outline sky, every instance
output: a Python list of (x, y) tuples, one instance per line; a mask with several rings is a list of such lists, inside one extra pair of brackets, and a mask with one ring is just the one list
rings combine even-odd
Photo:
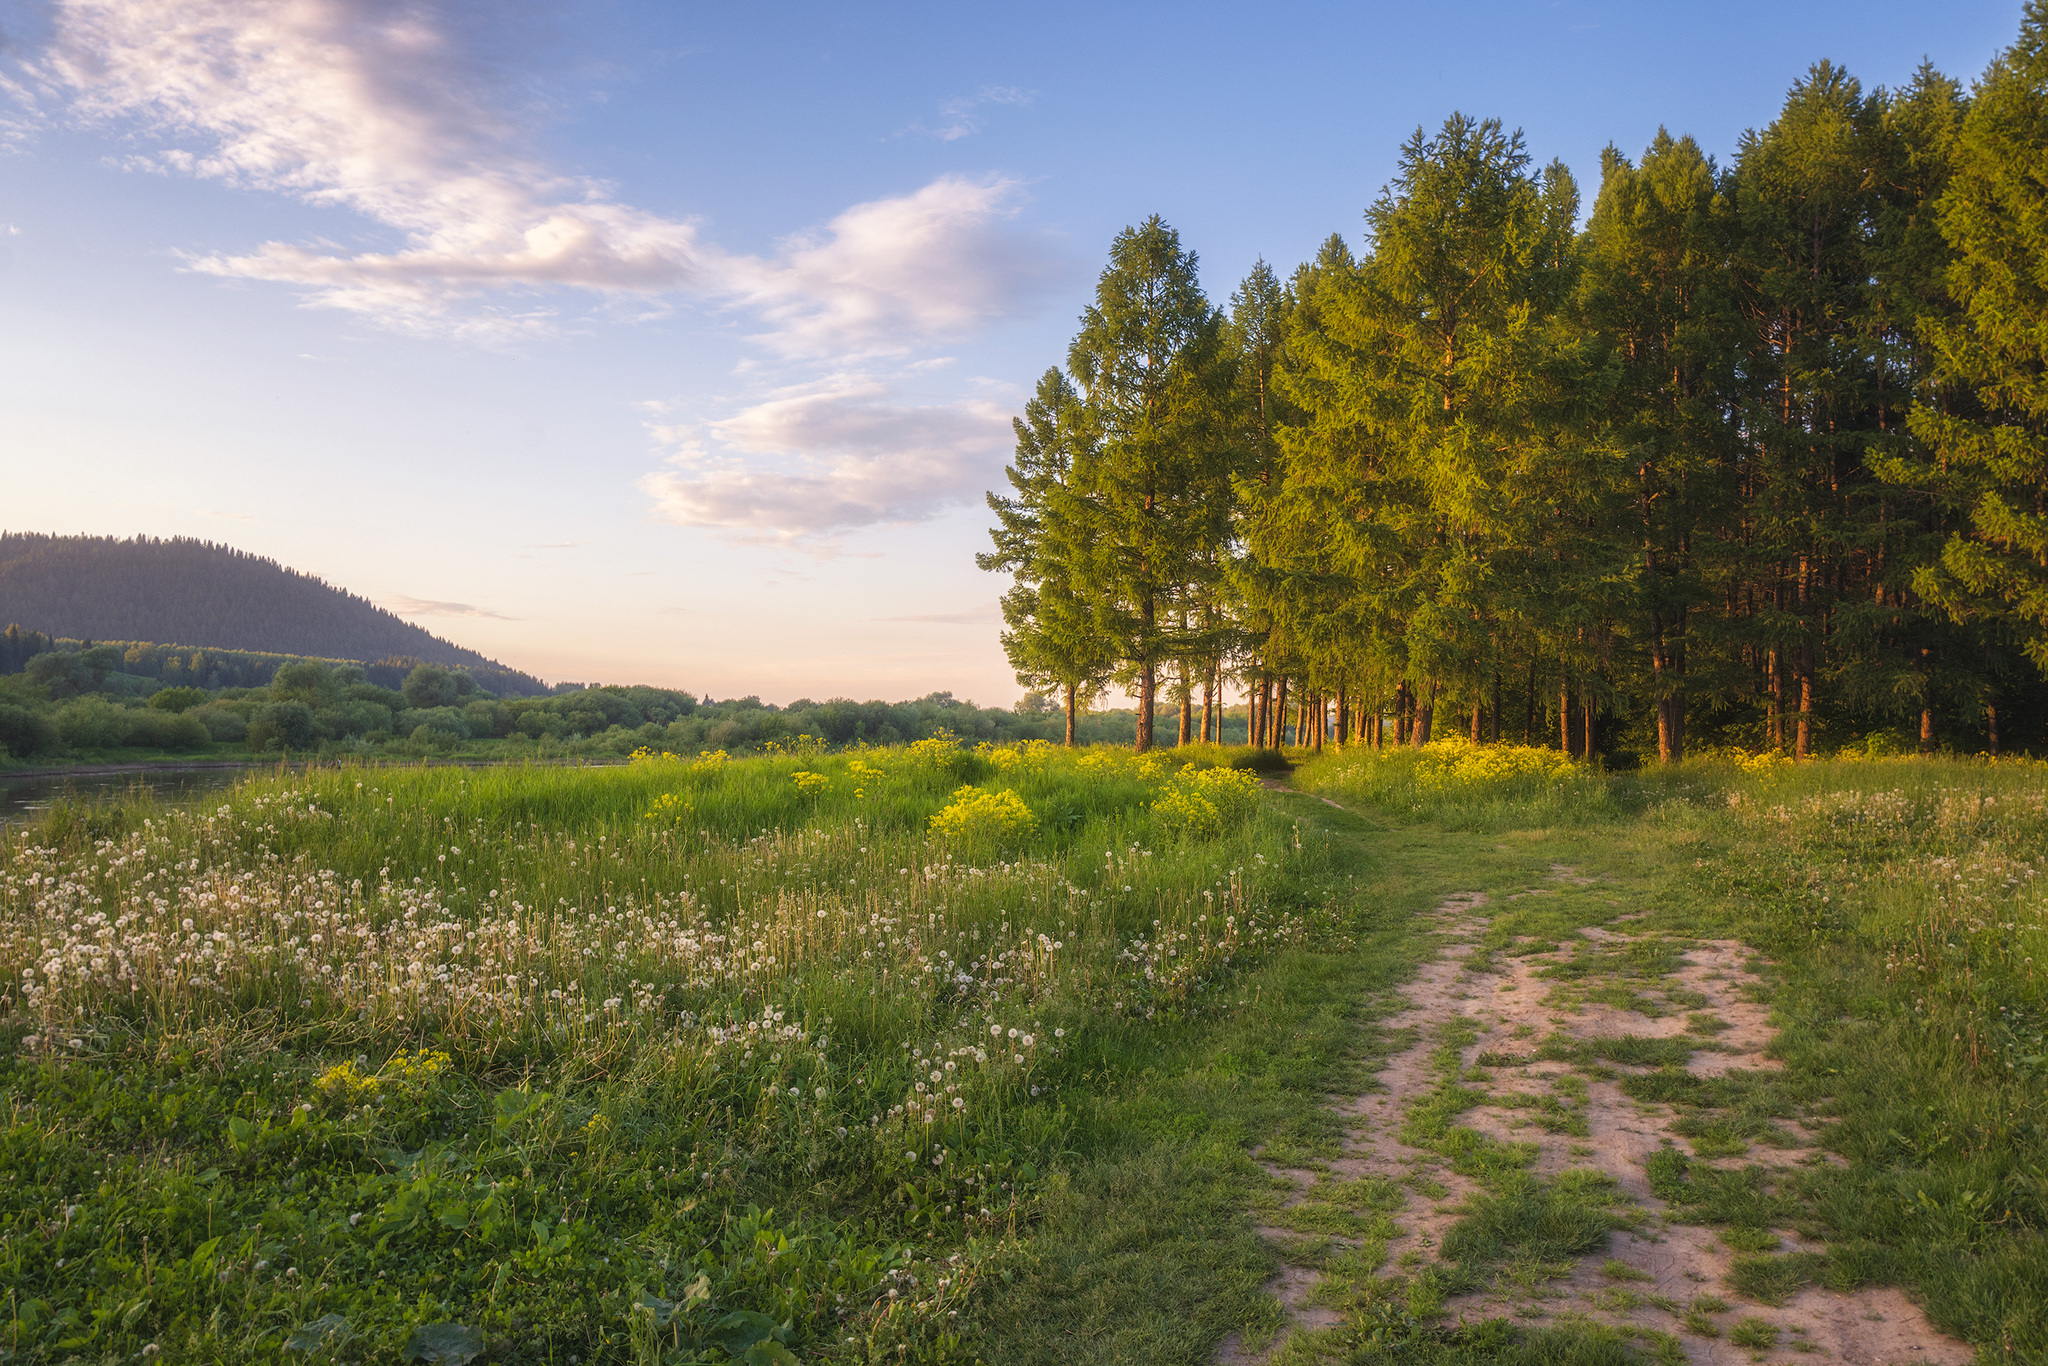
[(1405, 139), (1457, 111), (1522, 128), (1532, 155), (1571, 166), (1590, 205), (1605, 145), (1635, 156), (1663, 125), (1727, 161), (1815, 60), (1833, 59), (1870, 86), (1905, 84), (1923, 59), (1968, 82), (2018, 31), (2018, 0), (1771, 0), (1286, 4), (841, 4), (495, 0), (0, 0), (0, 529), (200, 537), (260, 553), (362, 595), (441, 635), (552, 681), (654, 683), (712, 696), (904, 698), (940, 691), (1006, 706), (1021, 692), (999, 646), (1001, 579), (976, 570), (1021, 403), (1065, 350), (1116, 232), (1158, 212), (1199, 255), (1206, 289), (1219, 304), (1261, 257), (1286, 273), (1335, 231), (1354, 243)]

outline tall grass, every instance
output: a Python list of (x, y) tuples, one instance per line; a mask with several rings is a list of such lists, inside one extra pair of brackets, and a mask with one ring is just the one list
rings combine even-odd
[[(1276, 951), (1336, 932), (1303, 894), (1323, 847), (1272, 806), (1123, 753), (922, 743), (905, 749), (747, 759), (662, 757), (599, 770), (331, 770), (253, 782), (194, 807), (63, 807), (0, 846), (0, 1079), (13, 1112), (0, 1157), (0, 1283), (10, 1297), (0, 1348), (23, 1360), (82, 1351), (237, 1361), (275, 1353), (292, 1335), (313, 1356), (396, 1355), (412, 1331), (445, 1319), (535, 1360), (777, 1359), (793, 1350), (851, 1360), (960, 1351), (956, 1319), (990, 1248), (1027, 1221), (1075, 1121), (1068, 1100), (1106, 1065)], [(1023, 822), (937, 820), (976, 792), (1028, 812)], [(1185, 791), (1223, 792), (1200, 823), (1173, 814)]]

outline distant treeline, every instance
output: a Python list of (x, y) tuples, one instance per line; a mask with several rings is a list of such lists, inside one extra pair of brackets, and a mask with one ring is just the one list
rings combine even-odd
[[(780, 708), (749, 697), (716, 702), (682, 691), (640, 686), (572, 687), (544, 697), (498, 696), (468, 672), (421, 663), (404, 670), (390, 661), (374, 665), (225, 651), (178, 651), (156, 646), (64, 642), (15, 628), (0, 640), (0, 752), (16, 762), (115, 757), (122, 751), (225, 755), (279, 753), (406, 757), (461, 753), (483, 756), (623, 755), (642, 747), (692, 754), (713, 748), (740, 753), (810, 737), (833, 746), (900, 743), (947, 732), (975, 741), (1054, 737), (1056, 717), (1044, 699), (1033, 694), (1013, 710), (980, 708), (944, 693), (899, 703), (801, 700)], [(202, 680), (259, 676), (262, 683), (207, 686)]]
[[(197, 646), (161, 647), (158, 668), (169, 667), (170, 655), (181, 655), (177, 671), (189, 671), (194, 648), (204, 648), (208, 668), (216, 656), (242, 656), (244, 661), (205, 686), (254, 686), (253, 661), (303, 658), (362, 661), (378, 681), (395, 685), (420, 662), (464, 670), (504, 694), (538, 695), (549, 691), (541, 681), (439, 637), (320, 579), (227, 546), (181, 537), (158, 539), (0, 533), (0, 620), (30, 623), (37, 632), (79, 641), (196, 641)], [(125, 667), (124, 671), (170, 680), (169, 674)], [(8, 663), (9, 670), (22, 668), (24, 659)]]
[[(356, 664), (363, 669), (366, 680), (386, 688), (398, 688), (414, 668), (429, 662), (415, 657), (393, 656), (369, 662), (319, 657), (129, 641), (94, 641), (54, 637), (14, 624), (0, 638), (0, 674), (20, 672), (34, 656), (49, 652), (117, 651), (118, 662), (111, 671), (137, 684), (128, 691), (147, 692), (146, 681), (209, 689), (266, 687), (279, 667), (311, 659), (329, 665)], [(573, 691), (582, 685), (562, 684), (547, 690), (526, 674), (491, 664), (461, 670), (486, 690), (502, 696)]]

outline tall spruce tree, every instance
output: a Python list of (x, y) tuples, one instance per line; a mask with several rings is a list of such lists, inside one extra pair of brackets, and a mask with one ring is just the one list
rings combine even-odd
[(1077, 459), (1074, 480), (1087, 496), (1089, 553), (1075, 582), (1138, 700), (1135, 748), (1150, 749), (1160, 665), (1197, 652), (1185, 622), (1217, 583), (1230, 516), (1232, 357), (1222, 338), (1222, 318), (1200, 289), (1195, 255), (1183, 248), (1177, 233), (1156, 216), (1119, 234), (1069, 353), (1069, 368), (1084, 397), (1094, 439)]
[(1616, 491), (1614, 533), (1618, 539), (1626, 525), (1639, 547), (1627, 623), (1646, 654), (1660, 762), (1682, 760), (1696, 619), (1710, 597), (1705, 568), (1732, 491), (1738, 441), (1727, 402), (1735, 371), (1735, 325), (1726, 279), (1727, 254), (1734, 226), (1715, 166), (1689, 137), (1674, 139), (1661, 129), (1637, 167), (1610, 146), (1603, 157), (1603, 182), (1587, 231), (1581, 315), (1602, 349), (1609, 374), (1606, 433), (1624, 462), (1627, 487)]
[(1077, 585), (1083, 572), (1091, 515), (1084, 495), (1073, 483), (1077, 453), (1088, 445), (1087, 413), (1075, 388), (1057, 368), (1047, 370), (1022, 419), (1014, 419), (1016, 458), (1005, 471), (1016, 496), (988, 495), (987, 502), (999, 521), (991, 533), (995, 551), (977, 555), (977, 565), (985, 571), (1014, 573), (1015, 583), (1002, 599), (1004, 648), (1021, 684), (1055, 688), (1061, 693), (1065, 715), (1065, 745), (1075, 745), (1079, 708), (1099, 694), (1115, 662)]
[(1965, 391), (1958, 401), (1926, 398), (1912, 412), (1911, 429), (1937, 455), (1924, 472), (1945, 499), (1960, 509), (1968, 522), (1947, 540), (1938, 562), (1921, 567), (1915, 586), (1959, 619), (2000, 617), (2023, 632), (2027, 655), (2048, 671), (2048, 267), (2048, 7), (2044, 0), (2031, 0), (2016, 44), (1996, 59), (1977, 88), (1955, 143), (1953, 171), (1939, 205), (1940, 228), (1957, 255), (1946, 281), (1960, 312), (1922, 320), (1936, 357), (1937, 381)]

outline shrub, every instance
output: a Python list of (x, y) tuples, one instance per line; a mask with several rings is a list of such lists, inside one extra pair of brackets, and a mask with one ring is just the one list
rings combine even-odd
[(1015, 791), (994, 791), (969, 786), (960, 788), (949, 805), (931, 818), (930, 829), (933, 834), (961, 842), (998, 844), (1026, 835), (1037, 826), (1036, 818)]
[(123, 741), (127, 746), (182, 751), (203, 748), (212, 741), (206, 726), (193, 715), (145, 709), (129, 712), (129, 727)]
[(250, 725), (243, 716), (230, 707), (216, 703), (205, 706), (187, 714), (201, 723), (214, 741), (234, 743), (246, 740)]
[(1164, 828), (1189, 839), (1208, 840), (1239, 824), (1253, 809), (1261, 784), (1252, 770), (1230, 767), (1184, 768), (1153, 802), (1153, 814)]
[(55, 723), (58, 734), (66, 746), (76, 749), (100, 749), (120, 747), (125, 741), (130, 727), (129, 710), (98, 696), (84, 696), (68, 703), (56, 713)]
[(408, 738), (413, 747), (422, 750), (448, 751), (455, 748), (463, 737), (451, 731), (435, 725), (424, 724), (415, 727)]
[(204, 689), (186, 686), (163, 687), (148, 698), (148, 705), (155, 710), (179, 713), (187, 712), (210, 701), (210, 695)]
[(279, 748), (304, 749), (311, 747), (316, 738), (313, 712), (303, 702), (287, 701), (264, 706), (248, 725), (247, 738), (251, 748), (260, 751)]
[(59, 739), (55, 727), (47, 716), (24, 707), (0, 703), (0, 749), (16, 757), (24, 758), (53, 751), (59, 747)]

